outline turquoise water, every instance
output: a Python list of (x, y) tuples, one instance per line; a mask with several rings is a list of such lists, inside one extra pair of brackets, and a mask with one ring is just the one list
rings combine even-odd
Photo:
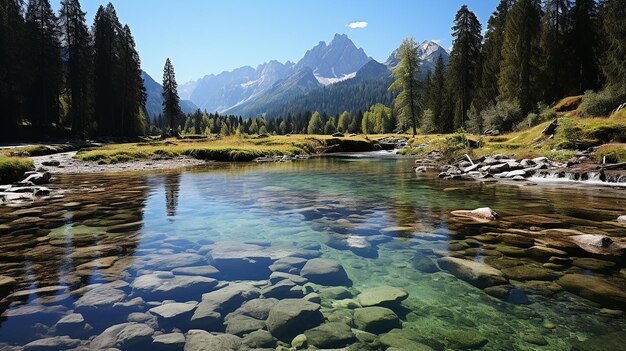
[[(613, 305), (607, 307), (563, 290), (556, 281), (565, 274), (587, 274), (625, 290), (624, 259), (617, 255), (603, 256), (570, 250), (557, 267), (544, 266), (548, 259), (533, 257), (527, 249), (534, 244), (503, 244), (497, 235), (508, 233), (529, 237), (545, 228), (573, 229), (588, 234), (604, 234), (619, 240), (626, 232), (615, 221), (626, 206), (626, 191), (619, 189), (552, 186), (501, 185), (443, 181), (432, 175), (415, 175), (411, 159), (343, 157), (315, 159), (296, 163), (248, 165), (216, 165), (179, 173), (120, 175), (63, 175), (55, 185), (68, 190), (61, 196), (33, 204), (0, 208), (0, 233), (5, 240), (0, 245), (0, 275), (14, 277), (18, 287), (0, 305), (4, 310), (0, 331), (0, 349), (20, 346), (41, 338), (64, 335), (54, 324), (77, 308), (76, 303), (93, 284), (112, 284), (125, 293), (124, 302), (136, 297), (132, 285), (137, 277), (155, 271), (168, 271), (178, 268), (149, 263), (151, 258), (183, 253), (202, 255), (211, 264), (210, 244), (224, 242), (252, 243), (262, 248), (301, 250), (340, 262), (354, 285), (349, 289), (354, 296), (367, 288), (384, 285), (402, 288), (410, 295), (396, 310), (404, 330), (414, 341), (437, 350), (461, 349), (457, 341), (468, 337), (451, 333), (458, 330), (488, 340), (472, 347), (488, 350), (568, 350), (585, 341), (591, 346), (596, 338), (624, 331), (626, 324), (622, 312)], [(446, 255), (487, 263), (500, 270), (513, 266), (541, 267), (550, 277), (508, 279), (515, 292), (503, 301), (440, 268), (424, 269), (424, 262), (435, 263)], [(87, 347), (90, 338), (112, 325), (127, 321), (131, 310), (89, 312), (91, 330), (74, 337)], [(499, 220), (488, 224), (472, 224), (451, 215), (452, 211), (489, 206), (500, 215)], [(570, 263), (583, 256), (613, 263), (610, 267), (592, 271)], [(322, 311), (327, 319), (346, 307), (346, 301), (322, 298)], [(143, 313), (169, 297), (147, 295), (133, 313)], [(268, 277), (267, 266), (243, 277), (261, 286)], [(217, 275), (220, 284), (243, 279), (238, 269)], [(353, 349), (383, 349), (387, 346), (368, 346), (355, 341)], [(176, 327), (152, 326), (166, 333)], [(199, 296), (189, 295), (189, 300), (199, 301)], [(480, 241), (487, 234), (491, 240)]]

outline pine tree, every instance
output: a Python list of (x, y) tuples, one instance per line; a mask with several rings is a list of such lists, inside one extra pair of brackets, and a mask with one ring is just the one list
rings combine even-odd
[(119, 135), (139, 135), (145, 133), (146, 125), (145, 110), (146, 94), (143, 80), (141, 74), (141, 64), (139, 56), (135, 48), (135, 43), (129, 27), (125, 25), (119, 34), (118, 44), (119, 59), (118, 78), (120, 86), (119, 89), (122, 93), (120, 104), (120, 110), (116, 116)]
[(541, 54), (541, 85), (543, 92), (543, 100), (549, 103), (551, 103), (560, 98), (565, 94), (565, 86), (567, 78), (567, 71), (564, 69), (569, 59), (566, 48), (566, 38), (570, 26), (569, 22), (570, 0), (546, 0), (544, 4), (544, 14), (542, 18), (542, 24), (540, 44)]
[(308, 122), (307, 133), (310, 134), (322, 134), (324, 125), (320, 114), (316, 111), (311, 117), (309, 123)]
[(337, 124), (337, 131), (343, 133), (347, 132), (349, 130), (349, 126), (352, 120), (352, 117), (349, 112), (345, 111), (339, 116)]
[(174, 68), (169, 58), (167, 58), (164, 66), (163, 81), (163, 115), (168, 119), (170, 128), (172, 132), (175, 130), (178, 118), (182, 115), (182, 111), (180, 107), (180, 99), (177, 90), (177, 84), (175, 76)]
[(599, 34), (598, 11), (596, 0), (575, 0), (570, 15), (571, 28), (568, 37), (568, 45), (570, 49), (567, 57), (569, 72), (571, 78), (571, 82), (567, 94), (581, 94), (588, 90), (594, 90), (599, 89), (601, 82), (601, 78), (600, 67), (598, 58), (600, 54), (600, 47), (599, 42), (601, 38)]
[(482, 110), (491, 104), (494, 104), (499, 94), (498, 83), (498, 79), (500, 72), (502, 46), (506, 21), (509, 13), (515, 1), (513, 0), (501, 0), (498, 6), (489, 19), (486, 33), (484, 43), (482, 47), (482, 58), (481, 81), (475, 97), (472, 103), (474, 109), (478, 111)]
[(85, 12), (82, 11), (79, 0), (64, 0), (61, 4), (62, 5), (60, 16), (62, 27), (62, 32), (63, 44), (68, 55), (66, 86), (69, 91), (70, 101), (70, 108), (69, 112), (72, 129), (72, 133), (75, 137), (84, 138), (86, 135), (86, 127), (90, 120), (92, 112), (92, 90), (91, 83), (93, 74), (92, 69), (93, 65), (92, 60), (91, 38), (85, 20)]
[(618, 97), (626, 98), (626, 0), (609, 0), (606, 4), (603, 10), (603, 32), (607, 46), (603, 60), (602, 68), (606, 81), (606, 87), (612, 94)]
[(537, 0), (519, 0), (512, 8), (508, 16), (505, 28), (499, 79), (498, 84), (501, 99), (519, 102), (523, 115), (534, 109), (539, 97), (537, 93), (539, 89), (538, 74), (540, 23), (540, 10)]
[(94, 35), (94, 76), (95, 114), (97, 126), (97, 133), (101, 135), (113, 135), (116, 131), (116, 113), (120, 110), (119, 105), (121, 98), (119, 90), (119, 80), (117, 75), (119, 64), (119, 48), (118, 39), (121, 27), (114, 8), (112, 4), (108, 4), (106, 8), (101, 6), (98, 9), (94, 21), (93, 31)]
[(336, 126), (335, 119), (334, 117), (330, 117), (325, 124), (324, 129), (324, 134), (325, 134), (329, 135), (334, 133), (337, 131)]
[(426, 101), (426, 109), (431, 110), (433, 121), (436, 123), (432, 124), (434, 128), (433, 132), (441, 133), (451, 131), (452, 127), (448, 117), (444, 113), (445, 96), (447, 92), (446, 87), (446, 70), (443, 58), (440, 54), (439, 56), (432, 77), (429, 89), (428, 99)]
[(25, 19), (29, 39), (30, 59), (30, 69), (32, 73), (28, 95), (28, 111), (32, 124), (37, 127), (46, 128), (59, 121), (60, 113), (60, 104), (59, 100), (61, 80), (61, 68), (59, 34), (56, 17), (48, 0), (29, 0), (26, 12)]
[(417, 56), (417, 44), (413, 38), (407, 38), (401, 44), (399, 50), (399, 56), (401, 60), (398, 66), (394, 69), (393, 74), (395, 80), (388, 89), (400, 92), (394, 101), (394, 106), (398, 112), (398, 127), (402, 129), (410, 126), (413, 132), (413, 136), (417, 134), (418, 120), (420, 113), (420, 108), (419, 104), (420, 96), (420, 85), (417, 77), (419, 69), (419, 59)]
[(454, 116), (454, 129), (462, 128), (467, 120), (467, 113), (470, 107), (474, 94), (476, 88), (480, 78), (481, 60), (482, 29), (480, 23), (474, 13), (469, 10), (466, 5), (463, 5), (456, 15), (453, 28), (453, 47), (450, 57), (449, 75), (455, 83), (451, 92), (454, 100), (455, 111)]
[(25, 54), (26, 48), (24, 44), (26, 32), (22, 12), (23, 0), (2, 0), (0, 3), (0, 137), (8, 139), (13, 135), (17, 122), (22, 116), (22, 107), (24, 103), (24, 84), (25, 64), (26, 58)]

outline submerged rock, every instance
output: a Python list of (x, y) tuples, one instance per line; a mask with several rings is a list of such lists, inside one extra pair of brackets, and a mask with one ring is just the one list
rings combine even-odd
[(390, 309), (382, 307), (366, 307), (357, 309), (354, 312), (354, 321), (358, 329), (372, 333), (379, 334), (387, 332), (395, 328), (400, 328), (400, 321), (397, 315)]
[(407, 292), (399, 288), (388, 286), (380, 286), (378, 287), (370, 288), (363, 291), (357, 298), (360, 305), (364, 307), (377, 306), (395, 307), (409, 296)]
[(184, 349), (185, 343), (185, 338), (184, 334), (177, 332), (172, 333), (168, 333), (154, 336), (150, 349), (156, 351), (180, 351)]
[(152, 341), (152, 335), (154, 334), (154, 330), (150, 327), (144, 324), (134, 323), (124, 323), (109, 327), (103, 332), (92, 340), (90, 344), (90, 348), (95, 349), (103, 349), (116, 348), (122, 350), (148, 349)]
[(199, 276), (179, 276), (175, 275), (170, 272), (156, 272), (150, 274), (142, 275), (135, 279), (131, 285), (133, 289), (133, 294), (149, 297), (153, 299), (162, 300), (166, 299), (180, 301), (187, 300), (195, 296), (199, 297), (203, 293), (211, 290), (218, 284), (216, 279)]
[(328, 259), (316, 258), (308, 261), (301, 270), (300, 275), (308, 279), (312, 282), (317, 284), (331, 286), (352, 286), (352, 283), (343, 267), (338, 262)]
[(242, 339), (234, 335), (228, 334), (215, 335), (203, 330), (190, 330), (187, 335), (184, 351), (210, 351), (214, 350), (225, 351), (237, 351), (241, 349)]
[(572, 351), (596, 351), (619, 350), (623, 349), (626, 344), (626, 331), (620, 331), (598, 336), (593, 336), (586, 340), (582, 342), (577, 343), (572, 346)]
[(580, 274), (567, 274), (560, 278), (557, 283), (562, 286), (565, 290), (597, 303), (605, 307), (622, 310), (626, 310), (626, 292), (623, 288), (613, 284), (599, 277)]
[(10, 294), (12, 290), (14, 290), (17, 284), (16, 280), (8, 276), (0, 275), (0, 299), (1, 299)]
[(484, 223), (489, 222), (495, 220), (498, 215), (495, 211), (488, 207), (483, 208), (479, 208), (474, 210), (460, 210), (452, 211), (451, 214), (455, 216), (464, 217), (470, 218), (479, 223)]
[(246, 335), (243, 339), (242, 343), (247, 346), (251, 348), (268, 348), (273, 349), (276, 345), (276, 340), (271, 334), (271, 333), (265, 330), (257, 330)]
[(149, 312), (157, 317), (159, 324), (163, 327), (175, 327), (179, 329), (185, 329), (197, 305), (196, 303), (183, 303), (175, 302), (173, 303), (166, 303), (150, 309)]
[(81, 340), (73, 339), (67, 336), (58, 336), (36, 340), (24, 345), (24, 351), (52, 351), (72, 349), (80, 345)]
[(106, 286), (99, 286), (88, 291), (74, 303), (75, 309), (78, 313), (101, 311), (113, 308), (114, 304), (122, 301), (126, 295), (124, 291), (118, 289), (114, 289)]
[(216, 324), (220, 323), (222, 318), (227, 314), (239, 308), (245, 301), (254, 299), (260, 297), (260, 292), (258, 288), (248, 283), (236, 283), (215, 291), (208, 293), (202, 295), (202, 299), (192, 317), (191, 321), (194, 326), (201, 328), (210, 328)]
[(270, 311), (267, 321), (267, 326), (272, 335), (282, 340), (287, 341), (308, 329), (318, 326), (325, 320), (320, 310), (320, 305), (315, 303), (300, 299), (285, 299), (279, 301)]
[(454, 275), (458, 278), (480, 288), (484, 288), (495, 285), (507, 284), (507, 280), (501, 271), (486, 264), (480, 262), (452, 257), (446, 257), (439, 259), (439, 266)]
[(356, 339), (350, 327), (346, 324), (334, 322), (329, 322), (308, 330), (304, 334), (307, 340), (308, 345), (317, 347), (318, 348), (339, 348), (344, 347), (356, 341)]

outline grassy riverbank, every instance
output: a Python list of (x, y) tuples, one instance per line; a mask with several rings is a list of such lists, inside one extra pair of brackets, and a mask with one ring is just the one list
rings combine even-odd
[(188, 156), (205, 160), (228, 161), (249, 161), (262, 156), (283, 155), (293, 156), (320, 153), (335, 145), (338, 151), (370, 151), (376, 149), (374, 139), (382, 136), (362, 136), (339, 138), (321, 135), (312, 136), (308, 135), (291, 135), (289, 136), (271, 136), (264, 138), (259, 138), (255, 136), (231, 136), (216, 138), (194, 140), (188, 139), (173, 139), (136, 143), (111, 144), (96, 148), (88, 149), (79, 152), (75, 158), (87, 161), (96, 161), (102, 163), (114, 163), (135, 160), (165, 157)]
[(5, 184), (14, 182), (22, 179), (25, 172), (34, 169), (34, 165), (32, 160), (28, 158), (16, 157), (12, 157), (0, 155), (0, 184)]
[[(511, 154), (518, 158), (532, 158), (544, 156), (557, 161), (565, 161), (576, 155), (580, 150), (584, 150), (590, 147), (599, 146), (596, 157), (600, 160), (607, 155), (607, 162), (626, 162), (626, 109), (607, 117), (601, 118), (593, 118), (581, 117), (576, 110), (558, 115), (559, 126), (554, 136), (549, 136), (542, 133), (545, 128), (551, 123), (552, 119), (527, 129), (496, 136), (479, 136), (461, 133), (446, 135), (418, 135), (409, 142), (414, 147), (406, 150), (402, 153), (420, 156), (432, 151), (439, 151), (446, 161), (451, 161), (467, 154), (473, 157), (496, 154)], [(471, 144), (479, 145), (479, 147), (468, 147), (468, 139)]]

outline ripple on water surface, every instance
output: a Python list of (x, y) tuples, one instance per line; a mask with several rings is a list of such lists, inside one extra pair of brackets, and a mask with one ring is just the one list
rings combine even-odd
[[(57, 185), (69, 190), (62, 196), (31, 204), (0, 208), (0, 311), (0, 349), (49, 350), (87, 348), (198, 350), (204, 347), (222, 350), (274, 348), (283, 346), (382, 350), (392, 347), (408, 350), (618, 350), (625, 343), (626, 270), (621, 250), (625, 227), (615, 221), (626, 206), (626, 192), (621, 189), (593, 189), (580, 187), (512, 186), (452, 183), (412, 172), (410, 159), (357, 158), (327, 158), (287, 164), (229, 165), (182, 173), (62, 176)], [(453, 210), (487, 207), (499, 212), (499, 220), (478, 224), (450, 214)], [(613, 243), (604, 248), (595, 244), (608, 237)]]

